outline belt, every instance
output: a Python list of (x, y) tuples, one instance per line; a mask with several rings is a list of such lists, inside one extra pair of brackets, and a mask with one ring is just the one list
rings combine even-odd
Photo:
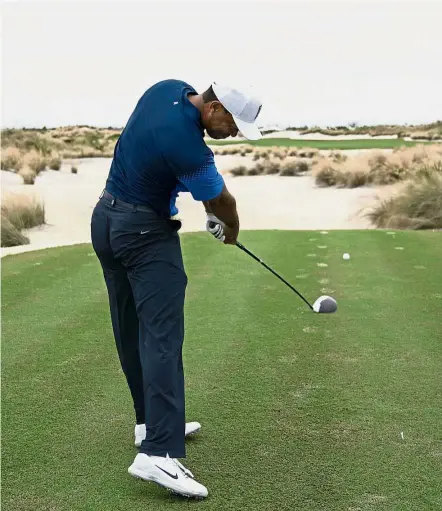
[(154, 209), (149, 206), (141, 204), (134, 204), (128, 203), (120, 199), (115, 197), (104, 189), (100, 196), (100, 199), (104, 198), (110, 200), (112, 206), (116, 205), (125, 207), (134, 211), (143, 211), (152, 212), (157, 214)]

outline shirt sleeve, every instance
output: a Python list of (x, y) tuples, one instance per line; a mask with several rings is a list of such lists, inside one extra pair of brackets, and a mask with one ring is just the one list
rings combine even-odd
[(204, 163), (196, 170), (188, 174), (179, 176), (178, 179), (181, 184), (183, 184), (192, 195), (195, 200), (200, 201), (207, 201), (219, 196), (224, 187), (224, 182), (223, 177), (219, 174), (214, 161), (213, 154), (208, 154)]

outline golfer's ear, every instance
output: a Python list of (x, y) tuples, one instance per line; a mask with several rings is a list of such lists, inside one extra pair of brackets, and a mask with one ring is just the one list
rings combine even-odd
[(218, 101), (213, 101), (211, 105), (214, 112), (222, 111), (224, 109), (223, 105)]

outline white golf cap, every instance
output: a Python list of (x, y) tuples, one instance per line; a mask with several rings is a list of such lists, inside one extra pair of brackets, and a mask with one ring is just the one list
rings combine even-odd
[(256, 124), (256, 120), (261, 110), (262, 105), (260, 100), (253, 96), (253, 93), (250, 87), (246, 87), (236, 88), (215, 82), (213, 82), (212, 87), (215, 94), (220, 102), (233, 117), (236, 125), (241, 133), (249, 140), (256, 140), (261, 139), (262, 135)]

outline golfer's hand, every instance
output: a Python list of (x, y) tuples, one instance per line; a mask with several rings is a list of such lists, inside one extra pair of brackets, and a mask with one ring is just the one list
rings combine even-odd
[(224, 228), (224, 244), (236, 245), (237, 240), (239, 232), (239, 228), (233, 228), (226, 226)]
[(218, 240), (224, 242), (225, 238), (224, 234), (225, 224), (214, 215), (208, 212), (207, 217), (206, 226), (206, 230), (211, 234)]

